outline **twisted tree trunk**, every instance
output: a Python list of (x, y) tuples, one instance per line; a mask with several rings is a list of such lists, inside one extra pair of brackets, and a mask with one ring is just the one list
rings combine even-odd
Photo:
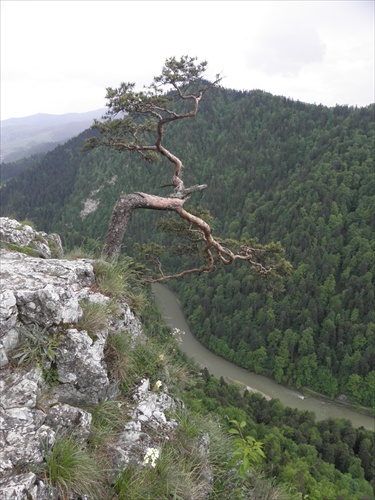
[(115, 204), (111, 217), (108, 231), (106, 236), (102, 253), (104, 257), (110, 257), (116, 259), (120, 256), (122, 242), (124, 238), (131, 215), (134, 209), (141, 208), (156, 210), (175, 211), (182, 206), (187, 199), (167, 197), (160, 197), (140, 192), (136, 192), (131, 194), (122, 193)]

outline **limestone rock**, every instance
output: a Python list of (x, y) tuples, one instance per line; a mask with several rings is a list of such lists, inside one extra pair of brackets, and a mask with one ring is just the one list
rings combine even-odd
[[(90, 435), (92, 415), (77, 405), (95, 405), (111, 396), (116, 397), (119, 389), (110, 383), (104, 358), (104, 349), (109, 330), (114, 332), (126, 330), (138, 337), (143, 338), (140, 322), (134, 317), (126, 303), (118, 305), (118, 315), (108, 321), (108, 327), (96, 333), (94, 341), (86, 331), (74, 328), (82, 315), (81, 300), (91, 300), (105, 305), (110, 299), (97, 292), (92, 262), (84, 259), (73, 261), (51, 258), (56, 255), (62, 255), (61, 242), (58, 236), (37, 232), (27, 225), (5, 218), (0, 218), (0, 237), (4, 247), (0, 250), (1, 268), (0, 313), (0, 424), (1, 428), (0, 457), (1, 488), (2, 498), (22, 499), (31, 498), (41, 500), (54, 498), (54, 494), (31, 472), (19, 474), (18, 470), (43, 463), (47, 451), (52, 449), (56, 438), (65, 434), (74, 436), (85, 443)], [(26, 364), (17, 364), (22, 355), (39, 363), (39, 367)], [(55, 385), (49, 389), (44, 378), (55, 370)], [(24, 345), (25, 331), (34, 336), (34, 344)], [(53, 362), (48, 350), (48, 346), (53, 348)]]
[(3, 242), (9, 243), (21, 248), (23, 247), (28, 249), (31, 254), (33, 253), (37, 256), (45, 258), (55, 257), (60, 258), (63, 256), (63, 251), (60, 237), (56, 234), (49, 234), (42, 232), (35, 231), (29, 224), (22, 224), (15, 220), (4, 217), (0, 217), (0, 241)]
[(2, 249), (0, 254), (1, 264), (1, 276), (3, 292), (7, 300), (2, 306), (2, 317), (10, 323), (15, 323), (14, 315), (17, 314), (19, 320), (26, 324), (31, 323), (47, 326), (76, 322), (82, 313), (79, 303), (79, 292), (85, 287), (87, 296), (89, 294), (87, 288), (95, 285), (95, 278), (92, 265), (89, 261), (67, 261), (52, 259), (46, 260), (28, 256), (24, 254), (12, 252)]
[(2, 496), (2, 500), (27, 500), (31, 499), (40, 500), (50, 500), (53, 498), (48, 491), (45, 485), (34, 473), (30, 472), (28, 473), (20, 474), (0, 479), (0, 489)]
[(104, 356), (103, 352), (105, 343), (103, 336), (97, 333), (98, 339), (94, 342), (85, 331), (79, 331), (75, 329), (69, 329), (65, 333), (56, 358), (56, 365), (60, 384), (56, 387), (55, 392), (58, 396), (59, 401), (67, 403), (93, 405), (98, 404), (100, 400), (104, 399), (110, 383), (103, 360)]
[[(114, 470), (122, 469), (129, 463), (130, 459), (142, 464), (147, 448), (159, 448), (159, 440), (150, 437), (149, 430), (152, 429), (157, 432), (152, 434), (156, 436), (166, 436), (176, 428), (177, 422), (173, 419), (167, 418), (165, 411), (176, 409), (176, 402), (164, 391), (154, 392), (150, 390), (150, 383), (149, 379), (143, 379), (136, 391), (134, 397), (136, 404), (131, 413), (131, 420), (125, 425), (116, 445), (112, 446), (111, 453), (113, 460), (113, 466)], [(115, 473), (113, 479), (115, 479)]]
[(82, 409), (65, 404), (58, 404), (51, 407), (48, 412), (45, 423), (53, 429), (57, 435), (73, 435), (79, 440), (84, 441), (88, 439), (91, 429), (92, 415), (86, 411), (82, 410)]
[[(29, 226), (7, 218), (0, 218), (0, 238), (5, 245), (0, 251), (1, 266), (0, 284), (0, 489), (3, 500), (57, 500), (58, 493), (33, 472), (41, 466), (58, 438), (73, 435), (85, 448), (92, 428), (92, 415), (87, 409), (119, 396), (118, 385), (110, 380), (105, 359), (105, 348), (108, 336), (125, 331), (131, 336), (130, 349), (138, 343), (147, 341), (139, 321), (134, 315), (125, 301), (118, 303), (111, 316), (94, 335), (81, 328), (79, 321), (83, 313), (81, 302), (85, 300), (105, 305), (111, 299), (98, 292), (92, 261), (85, 259), (70, 261), (59, 258), (62, 254), (60, 237), (37, 232)], [(148, 446), (158, 448), (172, 434), (178, 423), (168, 417), (168, 411), (176, 409), (177, 403), (169, 396), (167, 386), (152, 390), (148, 379), (143, 379), (135, 391), (133, 400), (124, 408), (129, 418), (116, 442), (108, 444), (108, 457), (113, 467), (113, 479), (132, 460), (142, 463)], [(210, 470), (207, 462), (204, 472), (208, 493), (210, 489)], [(207, 443), (202, 440), (200, 453), (203, 461), (207, 455)], [(72, 494), (68, 500), (95, 500), (88, 497)]]

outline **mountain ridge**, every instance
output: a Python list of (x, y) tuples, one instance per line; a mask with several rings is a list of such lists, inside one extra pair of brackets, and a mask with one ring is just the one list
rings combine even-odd
[(69, 139), (77, 135), (84, 130), (90, 127), (94, 119), (100, 118), (104, 113), (106, 109), (99, 109), (82, 113), (49, 114), (45, 113), (40, 113), (24, 117), (1, 120), (1, 156), (2, 162), (6, 162), (15, 161), (45, 150), (51, 150), (60, 143)]

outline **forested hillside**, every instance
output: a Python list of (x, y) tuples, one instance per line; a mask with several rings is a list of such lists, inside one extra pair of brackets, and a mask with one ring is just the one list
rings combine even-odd
[(12, 118), (0, 121), (1, 131), (1, 163), (5, 162), (12, 163), (35, 154), (38, 154), (50, 151), (60, 144), (82, 132), (90, 126), (94, 118), (99, 118), (103, 113), (103, 109), (97, 110), (85, 113), (70, 113), (59, 115), (41, 113), (20, 118)]
[[(279, 382), (312, 388), (334, 397), (345, 394), (349, 399), (368, 406), (374, 405), (375, 382), (374, 255), (374, 106), (357, 109), (341, 106), (330, 108), (297, 102), (258, 91), (248, 92), (216, 89), (206, 94), (196, 118), (175, 124), (166, 133), (166, 143), (184, 162), (186, 183), (208, 183), (208, 190), (194, 196), (189, 202), (210, 210), (215, 219), (214, 233), (226, 238), (257, 237), (261, 243), (280, 240), (293, 267), (293, 273), (285, 279), (283, 290), (251, 280), (244, 264), (220, 269), (211, 274), (187, 278), (172, 285), (178, 291), (193, 330), (200, 340), (217, 353), (257, 373), (265, 373)], [(170, 180), (171, 168), (167, 163), (149, 165), (130, 155), (122, 155), (100, 149), (84, 153), (78, 152), (84, 140), (94, 132), (88, 131), (43, 156), (40, 161), (1, 188), (1, 210), (3, 215), (32, 220), (42, 230), (60, 232), (68, 247), (84, 243), (90, 248), (99, 247), (105, 236), (112, 207), (120, 192), (145, 191), (156, 194), (164, 193), (159, 186)], [(125, 252), (132, 253), (134, 243), (161, 238), (152, 227), (160, 215), (137, 210), (125, 242)], [(166, 261), (172, 268), (181, 257), (171, 256)]]

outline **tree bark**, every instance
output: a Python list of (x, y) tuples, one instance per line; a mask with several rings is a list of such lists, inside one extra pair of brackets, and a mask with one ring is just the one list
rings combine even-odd
[(122, 193), (115, 204), (111, 217), (108, 231), (106, 236), (102, 253), (104, 257), (110, 257), (116, 260), (120, 256), (122, 242), (133, 210), (139, 208), (169, 211), (176, 211), (182, 207), (186, 199), (164, 197), (160, 197), (140, 192), (129, 194)]

